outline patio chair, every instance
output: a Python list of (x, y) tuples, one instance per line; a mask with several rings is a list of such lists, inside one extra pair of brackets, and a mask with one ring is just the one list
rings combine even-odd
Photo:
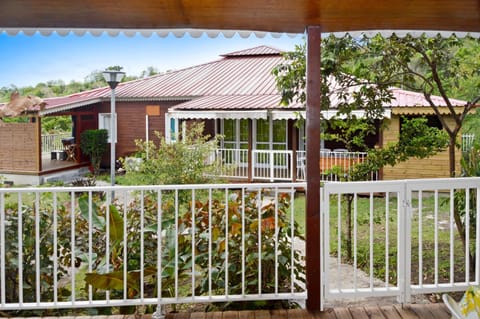
[(301, 179), (306, 179), (306, 158), (302, 156), (301, 156), (297, 158), (297, 176)]
[[(460, 302), (456, 302), (451, 296), (447, 294), (443, 294), (442, 297), (444, 303), (452, 314), (452, 318), (457, 319), (480, 319), (479, 314), (479, 310), (478, 297), (479, 287), (470, 286), (466, 291)], [(463, 314), (466, 313), (466, 315)]]
[(76, 162), (76, 144), (70, 144), (65, 146), (66, 159), (67, 161), (71, 161)]
[(447, 307), (452, 315), (452, 318), (457, 319), (466, 319), (466, 318), (461, 312), (460, 308), (458, 304), (451, 296), (447, 294), (443, 294), (442, 297), (444, 303)]

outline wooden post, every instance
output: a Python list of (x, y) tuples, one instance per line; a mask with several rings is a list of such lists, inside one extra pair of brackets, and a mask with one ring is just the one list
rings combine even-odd
[(308, 292), (307, 299), (307, 309), (310, 311), (319, 311), (321, 306), (321, 288), (320, 255), (321, 250), (320, 243), (320, 233), (321, 229), (320, 214), (320, 137), (321, 85), (320, 62), (321, 28), (318, 26), (307, 26), (306, 77), (307, 82), (306, 87), (307, 96), (306, 101), (306, 179), (307, 183), (306, 196), (306, 284)]
[(36, 119), (36, 136), (34, 137), (36, 142), (35, 143), (37, 148), (36, 152), (37, 164), (37, 172), (41, 172), (42, 170), (42, 144), (41, 125), (41, 117), (37, 115), (33, 118)]
[(297, 180), (297, 168), (298, 158), (297, 160), (298, 154), (297, 155), (298, 145), (298, 140), (297, 129), (295, 126), (295, 122), (290, 120), (286, 123), (288, 123), (288, 128), (290, 132), (289, 136), (291, 136), (292, 158), (292, 182), (296, 182)]

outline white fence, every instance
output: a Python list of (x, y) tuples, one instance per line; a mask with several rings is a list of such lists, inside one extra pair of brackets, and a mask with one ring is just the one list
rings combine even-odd
[[(480, 265), (480, 200), (480, 178), (445, 179), (336, 183), (326, 183), (322, 192), (323, 250), (322, 261), (324, 300), (343, 298), (396, 296), (400, 302), (409, 302), (412, 295), (453, 291), (463, 291), (470, 285), (480, 285), (480, 267), (474, 265)], [(464, 246), (455, 224), (454, 210), (470, 213), (464, 215), (465, 229)], [(344, 265), (351, 264), (353, 271)], [(351, 233), (350, 241), (347, 233)]]
[[(159, 305), (179, 303), (201, 303), (254, 300), (303, 300), (307, 297), (304, 285), (304, 253), (293, 243), (303, 239), (295, 218), (295, 188), (306, 188), (305, 183), (231, 184), (72, 188), (0, 188), (0, 310), (44, 309), (49, 308), (82, 308), (135, 305)], [(413, 295), (465, 290), (468, 286), (480, 284), (480, 220), (480, 178), (442, 179), (340, 183), (328, 181), (322, 191), (322, 246), (321, 265), (324, 301), (345, 298), (394, 296), (401, 302), (408, 302)], [(465, 213), (465, 246), (455, 226), (455, 210)], [(346, 230), (351, 230), (351, 242), (346, 235)]]
[(462, 150), (462, 152), (468, 152), (471, 148), (472, 147), (475, 140), (475, 134), (468, 133), (466, 134), (462, 134), (461, 138), (462, 140), (461, 146)]
[(303, 253), (293, 247), (292, 242), (301, 238), (295, 219), (294, 202), (296, 188), (305, 184), (242, 184), (116, 187), (68, 188), (0, 188), (0, 310), (44, 309), (49, 308), (83, 308), (136, 305), (160, 305), (176, 303), (201, 303), (254, 300), (305, 300), (306, 294), (303, 282)]
[(252, 150), (252, 175), (254, 179), (275, 181), (273, 180), (293, 180), (293, 169), (292, 171), (293, 164), (292, 151), (286, 150)]
[[(247, 179), (250, 171), (253, 180), (284, 181), (292, 181), (294, 177), (299, 181), (306, 181), (306, 151), (297, 151), (295, 160), (292, 150), (252, 150), (252, 167), (248, 166), (248, 149), (218, 149), (216, 153), (216, 159), (222, 164), (221, 176), (239, 179)], [(326, 151), (322, 150), (320, 159), (321, 181), (338, 181), (343, 179), (348, 173), (352, 166), (366, 160), (367, 154), (366, 152)], [(377, 172), (372, 172), (371, 180), (377, 179)], [(294, 170), (294, 161), (296, 161), (296, 173)]]
[(41, 142), (42, 149), (42, 153), (49, 153), (56, 150), (63, 150), (64, 148), (61, 139), (71, 137), (71, 133), (64, 133), (62, 134), (56, 134), (42, 135)]
[(216, 158), (221, 166), (220, 172), (221, 172), (220, 176), (240, 179), (244, 179), (248, 178), (248, 149), (216, 149)]

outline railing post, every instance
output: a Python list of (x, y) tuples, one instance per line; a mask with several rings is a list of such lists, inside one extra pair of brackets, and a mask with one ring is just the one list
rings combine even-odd
[(307, 26), (306, 78), (307, 80), (306, 89), (307, 95), (306, 104), (306, 138), (307, 159), (306, 163), (307, 169), (306, 179), (307, 183), (306, 192), (306, 265), (307, 309), (310, 311), (320, 311), (322, 302), (321, 297), (321, 288), (320, 255), (322, 252), (320, 245), (321, 226), (320, 217), (320, 145), (319, 141), (320, 135), (321, 84), (320, 63), (321, 28), (318, 26)]
[(274, 180), (274, 161), (275, 157), (274, 154), (274, 150), (270, 150), (269, 154), (270, 168), (270, 181), (273, 182)]
[(253, 123), (251, 119), (248, 119), (248, 160), (248, 166), (247, 164), (248, 170), (248, 182), (252, 182), (253, 180), (253, 170), (255, 169), (253, 161), (253, 154), (252, 150), (253, 138)]
[(401, 192), (399, 194), (398, 204), (399, 236), (398, 245), (397, 280), (400, 293), (398, 302), (403, 304), (410, 302), (411, 294), (410, 284), (411, 274), (411, 210), (412, 194), (407, 182), (404, 182)]

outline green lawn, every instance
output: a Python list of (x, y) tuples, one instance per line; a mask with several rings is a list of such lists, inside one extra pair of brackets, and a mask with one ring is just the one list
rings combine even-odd
[[(412, 283), (418, 283), (420, 279), (425, 283), (434, 283), (436, 275), (439, 282), (450, 282), (450, 231), (448, 227), (449, 215), (449, 199), (441, 197), (436, 204), (433, 196), (425, 196), (422, 200), (422, 211), (419, 210), (418, 199), (414, 199), (412, 203), (412, 219), (411, 223)], [(357, 237), (357, 266), (368, 273), (370, 269), (370, 242), (373, 241), (373, 270), (376, 277), (384, 280), (386, 271), (385, 267), (388, 255), (389, 271), (389, 282), (396, 283), (397, 261), (398, 220), (397, 209), (397, 199), (391, 197), (388, 205), (389, 209), (388, 222), (386, 212), (386, 202), (384, 197), (374, 197), (373, 202), (373, 207), (371, 211), (370, 198), (359, 198), (357, 204), (357, 217), (355, 225)], [(461, 240), (455, 227), (453, 234), (454, 238), (453, 252), (454, 256), (454, 270), (455, 280), (464, 280), (464, 273), (465, 255)], [(333, 197), (331, 201), (330, 232), (330, 248), (332, 254), (338, 255), (338, 212), (337, 199)], [(346, 201), (342, 199), (341, 220), (341, 252), (344, 262), (353, 262), (353, 260), (348, 260), (346, 251), (347, 243), (346, 229), (347, 209)], [(438, 237), (438, 254), (435, 253), (435, 237)], [(434, 272), (436, 261), (438, 265), (438, 275)], [(435, 209), (439, 212), (436, 222), (434, 216)], [(386, 251), (387, 234), (389, 246)], [(418, 277), (420, 269), (422, 271), (421, 278)], [(419, 227), (423, 229), (419, 236)], [(373, 218), (370, 223), (370, 214)], [(422, 264), (419, 264), (420, 255)], [(475, 242), (473, 237), (470, 242)]]

